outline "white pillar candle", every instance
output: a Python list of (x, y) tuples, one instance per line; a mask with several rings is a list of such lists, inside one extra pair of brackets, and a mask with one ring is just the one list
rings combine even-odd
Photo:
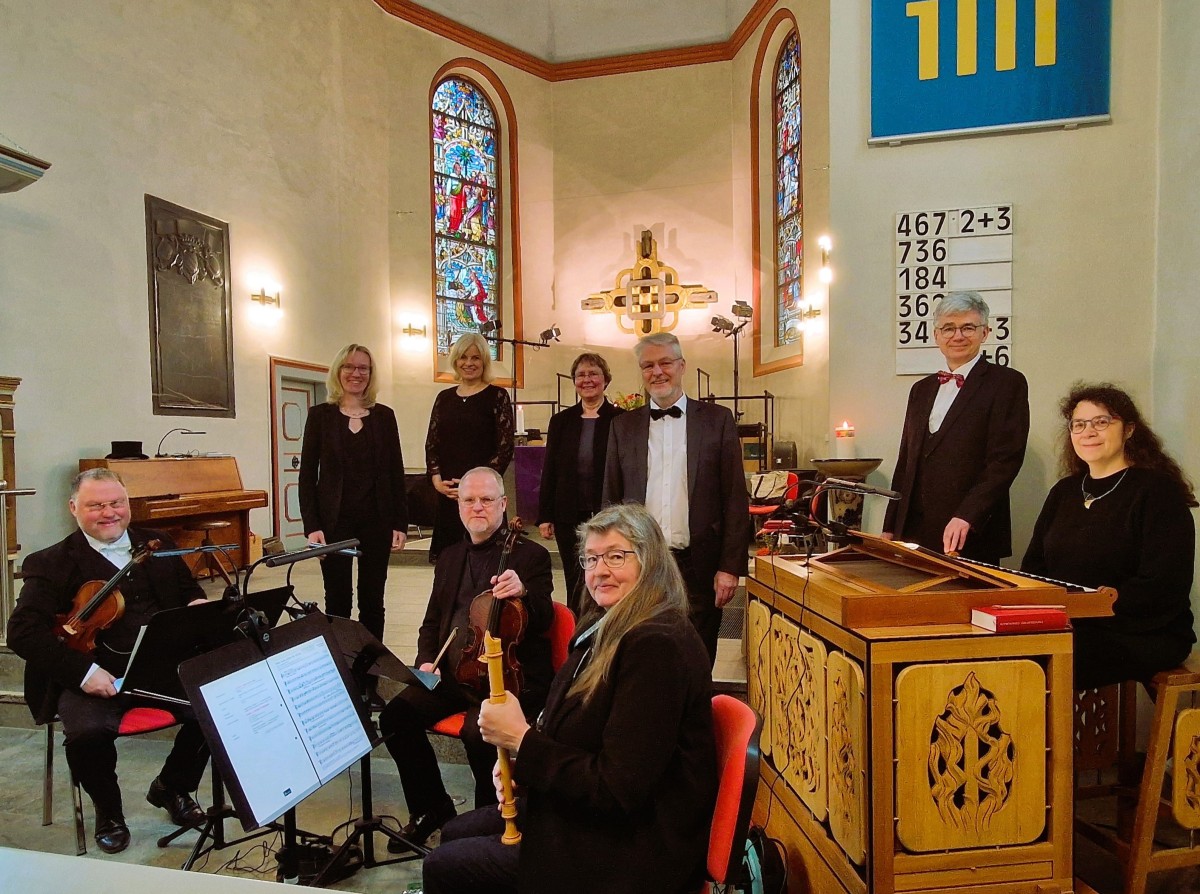
[(525, 426), (524, 410), (522, 406), (518, 404), (516, 407), (515, 424), (517, 433), (523, 433), (526, 431)]
[(836, 459), (856, 459), (855, 440), (855, 429), (848, 421), (844, 421), (841, 425), (835, 428), (835, 451), (834, 455)]

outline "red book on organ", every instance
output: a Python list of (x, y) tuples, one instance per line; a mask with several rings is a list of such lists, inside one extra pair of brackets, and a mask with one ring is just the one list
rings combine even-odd
[(1063, 630), (1069, 628), (1069, 619), (1064, 606), (1058, 605), (993, 605), (972, 610), (972, 625), (996, 632), (1030, 631), (1041, 630)]

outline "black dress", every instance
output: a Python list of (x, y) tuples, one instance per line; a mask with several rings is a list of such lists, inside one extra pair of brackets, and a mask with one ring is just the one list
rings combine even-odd
[[(489, 385), (482, 390), (465, 398), (457, 395), (457, 385), (438, 393), (432, 409), (426, 443), (426, 462), (428, 475), (439, 474), (444, 481), (459, 478), (473, 467), (488, 466), (503, 475), (514, 455), (514, 421), (512, 405), (507, 392), (495, 385)], [(430, 548), (430, 561), (434, 562), (443, 548), (462, 539), (464, 532), (455, 501), (439, 494), (437, 514)]]
[(1118, 590), (1114, 617), (1075, 620), (1075, 688), (1088, 689), (1126, 680), (1145, 680), (1162, 670), (1177, 666), (1185, 659), (1195, 639), (1189, 596), (1194, 572), (1194, 521), (1177, 485), (1157, 471), (1132, 467), (1100, 480), (1088, 478), (1087, 492), (1102, 496), (1085, 509), (1082, 492), (1083, 476), (1076, 475), (1060, 480), (1050, 491), (1038, 519), (1021, 570), (1088, 586), (1112, 586)]
[[(597, 418), (583, 419), (582, 404), (576, 404), (555, 414), (549, 421), (545, 459), (541, 476), (537, 524), (553, 523), (567, 586), (567, 604), (577, 617), (581, 617), (587, 600), (584, 592), (582, 571), (576, 559), (578, 548), (575, 527), (600, 509), (609, 431), (612, 419), (624, 412), (606, 399), (599, 408)], [(586, 440), (589, 426), (592, 439)]]

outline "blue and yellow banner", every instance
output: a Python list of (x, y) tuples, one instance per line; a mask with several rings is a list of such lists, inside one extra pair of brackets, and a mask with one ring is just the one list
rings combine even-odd
[(872, 140), (959, 131), (998, 128), (1105, 117), (1109, 114), (1111, 21), (1111, 0), (872, 0)]

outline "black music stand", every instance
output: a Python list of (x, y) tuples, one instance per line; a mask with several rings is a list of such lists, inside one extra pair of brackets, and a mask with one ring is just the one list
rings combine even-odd
[[(411, 841), (398, 831), (386, 826), (382, 818), (374, 813), (370, 751), (359, 760), (362, 794), (362, 815), (354, 821), (352, 831), (311, 883), (315, 887), (321, 887), (352, 874), (361, 868), (373, 868), (422, 858), (430, 850)], [(336, 616), (315, 615), (327, 624), (360, 693), (366, 692), (366, 676), (381, 676), (410, 685), (419, 685), (431, 691), (442, 681), (438, 675), (408, 667), (360, 623)], [(376, 860), (373, 835), (376, 831), (408, 848), (413, 854), (384, 860)], [(378, 735), (371, 719), (372, 746), (384, 741)], [(361, 841), (361, 862), (352, 862)]]

